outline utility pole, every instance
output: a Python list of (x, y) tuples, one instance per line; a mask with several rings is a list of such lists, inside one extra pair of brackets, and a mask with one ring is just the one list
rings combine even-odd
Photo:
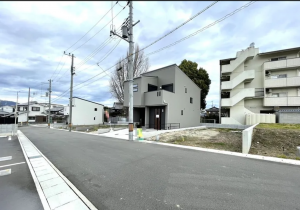
[(129, 140), (133, 140), (133, 131), (134, 127), (133, 122), (133, 52), (134, 48), (133, 35), (133, 28), (136, 24), (140, 22), (140, 20), (133, 24), (133, 15), (132, 11), (133, 7), (132, 5), (132, 1), (128, 1), (129, 7), (129, 16), (128, 27), (126, 24), (126, 20), (123, 24), (122, 29), (122, 36), (118, 35), (115, 31), (111, 30), (110, 33), (117, 36), (126, 41), (129, 43), (129, 47), (128, 66), (128, 71), (129, 91), (129, 118)]
[(68, 54), (67, 54), (64, 52), (65, 55), (71, 56), (72, 60), (71, 61), (71, 77), (70, 92), (69, 110), (69, 132), (71, 132), (72, 128), (72, 105), (73, 89), (73, 76), (75, 73), (75, 67), (73, 66), (74, 62), (74, 54), (71, 55), (70, 53)]
[(30, 105), (29, 107), (30, 101), (30, 86), (29, 88), (28, 97), (28, 101), (27, 114), (27, 125), (29, 125), (29, 111)]
[(15, 108), (15, 121), (14, 132), (13, 132), (15, 136), (16, 126), (17, 115), (18, 101), (18, 92), (20, 91), (17, 91), (17, 100)]
[(51, 106), (51, 91), (52, 93), (51, 88), (51, 79), (47, 81), (49, 81), (49, 102), (48, 117), (48, 126), (49, 130), (50, 128), (51, 119), (50, 121), (51, 118), (51, 110), (50, 112)]
[(133, 26), (132, 1), (130, 1), (129, 4), (129, 68), (128, 72), (129, 78), (129, 140), (133, 140), (133, 55), (132, 57), (134, 44), (133, 41)]

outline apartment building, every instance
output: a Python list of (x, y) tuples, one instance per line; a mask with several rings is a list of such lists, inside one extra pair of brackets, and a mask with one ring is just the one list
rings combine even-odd
[(237, 52), (236, 57), (220, 60), (220, 103), (221, 111), (219, 116), (222, 124), (246, 124), (246, 114), (276, 114), (276, 122), (283, 123), (300, 123), (300, 47), (267, 52), (259, 53), (259, 48), (255, 48), (253, 42), (247, 49)]
[[(141, 74), (139, 77), (134, 78), (133, 85), (133, 119), (134, 123), (138, 123), (142, 126), (149, 128), (159, 129), (169, 129), (181, 127), (185, 127), (198, 126), (200, 122), (200, 88), (175, 64)], [(124, 108), (129, 106), (128, 96), (129, 81), (124, 81)]]

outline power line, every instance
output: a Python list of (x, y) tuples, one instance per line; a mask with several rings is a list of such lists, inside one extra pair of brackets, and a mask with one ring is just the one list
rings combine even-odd
[[(256, 2), (254, 1), (252, 1), (248, 3), (230, 13), (214, 22), (187, 36), (171, 44), (159, 49), (148, 54), (147, 55), (147, 56), (152, 55), (161, 51), (177, 44), (207, 29), (220, 22), (221, 22), (229, 17), (242, 10), (254, 3)], [(75, 86), (78, 86), (89, 81), (94, 78), (97, 77), (106, 71), (107, 71), (118, 65), (119, 62), (102, 72), (97, 74), (81, 83)], [(141, 50), (138, 51), (134, 53), (133, 54), (133, 55), (141, 51), (143, 51)], [(75, 89), (78, 89), (84, 87), (84, 86), (80, 87)], [(126, 58), (124, 58), (122, 61), (126, 60)], [(146, 49), (147, 48), (143, 48), (143, 50)], [(91, 84), (90, 82), (89, 84)], [(125, 64), (126, 66), (126, 63)]]
[(72, 53), (84, 45), (99, 33), (111, 22), (112, 22), (113, 19), (117, 17), (125, 8), (125, 6), (123, 9), (119, 11), (120, 12), (116, 14), (118, 15), (115, 15), (112, 19), (112, 20), (111, 20), (104, 26), (96, 33), (86, 41), (74, 50), (70, 53)]
[(59, 74), (63, 68), (66, 62), (66, 60), (65, 60), (62, 66), (56, 76), (51, 80), (55, 81), (51, 84), (54, 84), (56, 80), (54, 79), (58, 79), (56, 78), (60, 75)]
[(56, 68), (50, 78), (52, 78), (57, 70), (61, 62), (64, 55), (64, 53), (61, 57), (59, 62)]
[(68, 50), (76, 44), (86, 36), (96, 25), (98, 25), (99, 22), (110, 12), (117, 3), (113, 6), (112, 6), (110, 10), (106, 13), (104, 13), (106, 14), (99, 19), (101, 20), (98, 20), (94, 26), (90, 29), (78, 40), (72, 45), (67, 49), (64, 51), (67, 51)]
[(141, 51), (153, 45), (164, 38), (172, 33), (183, 26), (187, 23), (192, 20), (196, 17), (198, 16), (207, 10), (218, 2), (219, 1), (215, 1), (204, 9), (199, 12), (183, 23), (172, 30), (155, 41), (145, 47), (140, 50)]
[(177, 44), (193, 36), (194, 36), (199, 33), (202, 32), (207, 29), (211, 27), (220, 22), (221, 22), (231, 16), (254, 3), (256, 2), (254, 1), (252, 1), (248, 3), (230, 13), (214, 22), (189, 35), (173, 43), (161, 48), (157, 50), (147, 54), (146, 56), (148, 56), (156, 53), (168, 48)]

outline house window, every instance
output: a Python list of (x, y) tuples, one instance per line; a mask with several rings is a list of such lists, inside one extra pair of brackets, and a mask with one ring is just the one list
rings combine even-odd
[(277, 61), (282, 60), (286, 60), (286, 56), (281, 56), (283, 57), (271, 58), (271, 61)]
[(29, 116), (28, 119), (31, 120), (35, 120), (35, 117), (31, 116)]
[(138, 84), (133, 84), (133, 92), (138, 92)]
[(94, 119), (95, 121), (95, 116)]
[(187, 88), (185, 88), (185, 93), (187, 93)]
[(181, 110), (181, 115), (183, 115), (183, 110)]
[(20, 107), (17, 107), (17, 110), (20, 111)]
[(168, 85), (163, 85), (161, 86), (163, 90), (167, 90), (168, 91), (173, 92), (173, 84), (166, 84)]
[(194, 98), (190, 97), (190, 103), (193, 104), (193, 99)]
[(27, 111), (27, 108), (29, 107), (24, 107), (24, 111)]
[(40, 107), (32, 107), (32, 111), (40, 111)]
[(97, 111), (97, 108), (94, 108), (94, 111)]
[(155, 91), (159, 88), (157, 86), (150, 84), (148, 84), (148, 92), (153, 91)]

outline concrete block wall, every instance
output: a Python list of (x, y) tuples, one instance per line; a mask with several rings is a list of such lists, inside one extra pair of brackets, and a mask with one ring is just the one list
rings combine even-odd
[(18, 129), (18, 125), (15, 126), (14, 124), (0, 124), (0, 135), (3, 136), (7, 136), (12, 134), (12, 132), (16, 133)]
[(260, 123), (258, 123), (254, 125), (244, 130), (243, 129), (242, 136), (242, 153), (247, 154), (248, 154), (252, 143), (253, 131), (253, 129)]

